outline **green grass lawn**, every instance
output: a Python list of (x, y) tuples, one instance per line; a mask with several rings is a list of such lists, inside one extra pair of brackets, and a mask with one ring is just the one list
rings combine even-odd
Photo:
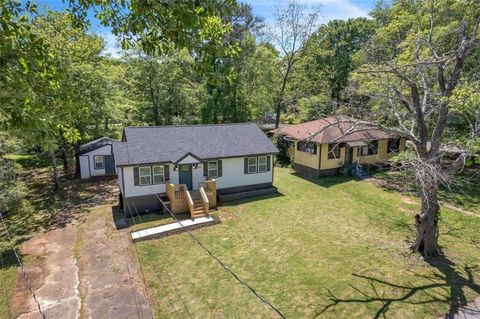
[[(371, 182), (338, 177), (309, 180), (293, 174), (289, 169), (275, 168), (275, 183), (281, 194), (277, 196), (267, 196), (234, 202), (222, 207), (215, 213), (223, 222), (215, 226), (194, 230), (195, 234), (201, 242), (289, 318), (329, 317), (333, 318), (370, 317), (383, 314), (392, 318), (415, 318), (439, 316), (480, 294), (480, 218), (448, 210), (441, 210), (440, 243), (448, 259), (429, 264), (408, 251), (409, 242), (414, 238), (413, 215), (418, 209), (418, 201), (414, 198), (380, 188)], [(183, 233), (161, 239), (137, 243), (152, 304), (158, 318), (180, 317), (217, 318), (254, 318), (277, 317), (275, 313), (241, 285), (192, 240), (187, 234)]]

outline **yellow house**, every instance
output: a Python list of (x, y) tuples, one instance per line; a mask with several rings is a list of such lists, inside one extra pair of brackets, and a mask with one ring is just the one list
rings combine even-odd
[(406, 138), (397, 135), (380, 129), (372, 124), (346, 117), (333, 116), (322, 119), (285, 127), (279, 130), (285, 139), (292, 142), (289, 150), (289, 154), (294, 164), (295, 171), (312, 176), (323, 176), (336, 174), (343, 168), (350, 168), (365, 164), (373, 164), (385, 162), (398, 153), (405, 150)]

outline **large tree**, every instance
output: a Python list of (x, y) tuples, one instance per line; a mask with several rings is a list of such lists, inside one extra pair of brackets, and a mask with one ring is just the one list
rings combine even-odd
[(8, 129), (18, 129), (26, 136), (30, 142), (40, 144), (42, 148), (50, 153), (54, 170), (54, 181), (55, 189), (59, 189), (55, 152), (59, 135), (70, 138), (74, 136), (74, 131), (64, 121), (64, 116), (69, 113), (59, 102), (56, 97), (59, 90), (58, 83), (58, 73), (55, 66), (55, 58), (46, 39), (32, 23), (32, 17), (37, 16), (37, 8), (28, 2), (24, 4), (12, 0), (2, 1), (0, 16), (0, 119), (2, 127)]
[(221, 16), (225, 9), (234, 4), (235, 0), (174, 1), (165, 2), (161, 1), (109, 0), (68, 0), (72, 12), (80, 24), (88, 24), (88, 11), (93, 10), (102, 24), (111, 28), (114, 35), (118, 36), (123, 49), (134, 48), (140, 48), (149, 55), (157, 55), (162, 54), (172, 49), (181, 49), (185, 48), (196, 51), (196, 56), (202, 56), (202, 51), (211, 49), (210, 45), (217, 46), (219, 41), (230, 27), (222, 23)]
[(358, 67), (358, 61), (355, 60), (355, 54), (361, 50), (373, 34), (375, 29), (375, 21), (362, 17), (345, 20), (333, 20), (322, 26), (318, 29), (309, 41), (313, 42), (308, 54), (313, 56), (314, 61), (313, 65), (308, 66), (319, 73), (329, 81), (329, 87), (331, 98), (339, 101), (341, 93), (347, 84), (349, 76), (351, 71)]
[(224, 36), (222, 40), (222, 47), (231, 48), (235, 48), (234, 52), (227, 51), (216, 48), (212, 48), (205, 52), (206, 56), (203, 61), (197, 61), (202, 69), (202, 74), (205, 80), (205, 85), (207, 93), (207, 99), (202, 108), (202, 122), (206, 123), (229, 122), (233, 122), (244, 121), (249, 118), (249, 112), (247, 108), (247, 101), (244, 86), (246, 79), (249, 75), (250, 71), (247, 67), (249, 59), (255, 54), (256, 48), (255, 36), (263, 26), (263, 20), (253, 15), (251, 5), (232, 3), (224, 8), (222, 16), (223, 24), (230, 26), (230, 30)]
[(320, 13), (318, 9), (314, 9), (308, 13), (305, 5), (291, 0), (285, 7), (277, 7), (274, 16), (275, 21), (268, 31), (268, 38), (277, 49), (279, 50), (283, 60), (278, 68), (278, 72), (281, 79), (276, 90), (275, 113), (275, 127), (278, 128), (282, 111), (284, 108), (284, 100), (288, 82), (295, 67), (299, 60), (305, 57), (312, 42), (308, 41), (312, 34), (316, 29), (319, 21)]
[[(459, 108), (457, 100), (464, 90), (470, 87), (469, 79), (464, 76), (465, 65), (474, 61), (469, 61), (479, 49), (480, 8), (474, 1), (434, 0), (413, 2), (404, 0), (397, 0), (390, 6), (375, 14), (382, 17), (383, 24), (377, 31), (367, 50), (367, 55), (370, 62), (359, 70), (356, 79), (360, 84), (360, 90), (372, 98), (372, 113), (374, 117), (396, 121), (399, 132), (410, 139), (413, 143), (415, 150), (414, 156), (403, 161), (405, 167), (411, 170), (415, 182), (421, 191), (421, 210), (415, 217), (417, 232), (416, 239), (411, 248), (426, 257), (437, 255), (439, 251), (437, 242), (439, 225), (439, 211), (438, 190), (442, 183), (448, 183), (456, 172), (463, 166), (465, 159), (474, 146), (480, 130), (480, 113), (478, 104), (472, 103), (465, 109)], [(456, 114), (462, 114), (471, 119), (471, 131), (466, 140), (464, 135), (455, 137), (457, 142), (464, 141), (464, 152), (452, 162), (446, 164), (442, 159), (441, 147), (446, 138), (445, 133), (451, 119)]]
[(131, 75), (136, 81), (136, 89), (138, 93), (139, 112), (138, 121), (152, 125), (162, 125), (188, 123), (196, 122), (200, 101), (200, 85), (193, 68), (193, 61), (187, 51), (183, 50), (176, 52), (172, 52), (158, 56), (149, 56), (139, 51), (131, 52), (126, 56), (126, 60), (129, 65)]

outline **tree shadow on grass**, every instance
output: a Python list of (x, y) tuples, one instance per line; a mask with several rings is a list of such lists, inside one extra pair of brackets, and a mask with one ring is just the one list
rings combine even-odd
[(356, 178), (350, 175), (337, 175), (331, 176), (315, 177), (311, 177), (304, 175), (300, 173), (293, 172), (292, 175), (314, 184), (320, 186), (327, 188), (338, 185), (339, 184), (348, 182), (356, 180)]
[[(474, 169), (465, 169), (465, 171), (457, 175), (455, 180), (449, 187), (441, 186), (439, 190), (439, 199), (443, 202), (464, 209), (480, 212), (480, 194), (478, 190), (480, 187), (480, 173)], [(400, 172), (394, 172), (382, 170), (378, 170), (374, 176), (378, 185), (389, 191), (412, 194), (418, 197), (420, 190), (410, 181), (413, 180), (404, 173)]]
[[(0, 265), (0, 271), (2, 271), (10, 267), (14, 267), (18, 266), (18, 262), (14, 253), (13, 250), (6, 245), (4, 248), (0, 247), (0, 252), (2, 260), (2, 262)], [(1, 290), (0, 288), (0, 292), (1, 294)]]
[[(333, 311), (335, 307), (344, 304), (378, 304), (378, 308), (372, 316), (374, 318), (387, 317), (388, 312), (393, 305), (398, 303), (400, 304), (421, 305), (429, 303), (436, 303), (447, 304), (449, 307), (449, 311), (444, 318), (452, 318), (459, 308), (466, 305), (469, 301), (466, 297), (465, 290), (469, 289), (480, 295), (480, 285), (475, 282), (474, 273), (478, 268), (478, 265), (473, 266), (465, 265), (463, 267), (464, 275), (456, 268), (454, 263), (449, 260), (445, 257), (439, 257), (427, 261), (430, 266), (435, 268), (441, 273), (436, 273), (432, 275), (414, 275), (423, 281), (427, 280), (430, 283), (415, 285), (399, 284), (370, 276), (358, 274), (352, 274), (356, 279), (367, 282), (369, 288), (363, 290), (352, 284), (348, 285), (358, 294), (356, 296), (343, 298), (328, 289), (329, 299), (329, 303), (323, 306), (314, 316), (316, 318), (329, 311)], [(465, 311), (470, 311), (473, 315), (480, 316), (480, 311), (472, 309)], [(445, 292), (445, 295), (439, 294), (439, 290)]]
[(53, 191), (51, 174), (48, 170), (42, 169), (36, 169), (29, 171), (25, 171), (21, 173), (21, 179), (26, 186), (27, 192), (27, 197), (30, 207), (14, 214), (6, 214), (5, 221), (13, 240), (13, 244), (16, 246), (27, 239), (30, 234), (40, 231), (46, 231), (58, 228), (62, 228), (81, 217), (88, 209), (98, 205), (113, 203), (114, 195), (117, 189), (113, 181), (108, 179), (100, 180), (70, 180), (61, 174), (60, 177), (61, 190), (57, 194)]

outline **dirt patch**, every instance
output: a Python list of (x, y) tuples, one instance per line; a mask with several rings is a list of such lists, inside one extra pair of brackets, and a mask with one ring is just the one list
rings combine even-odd
[(413, 216), (418, 212), (413, 211), (415, 210), (404, 208), (406, 207), (399, 207), (399, 209), (400, 211), (408, 214)]
[(418, 202), (410, 197), (404, 195), (400, 195), (400, 197), (401, 201), (407, 204), (412, 205), (416, 205), (417, 203)]
[(222, 222), (226, 222), (236, 220), (239, 218), (238, 216), (232, 213), (225, 209), (221, 208), (218, 209), (219, 214), (218, 217), (221, 223)]
[[(80, 307), (80, 300), (78, 290), (78, 271), (73, 251), (76, 237), (76, 224), (70, 224), (61, 229), (56, 229), (46, 233), (37, 234), (24, 243), (21, 251), (26, 257), (25, 269), (42, 310), (47, 318), (78, 318)], [(18, 319), (39, 318), (37, 306), (27, 288), (22, 274), (19, 269), (17, 280), (17, 284), (12, 303), (13, 313), (21, 314)]]
[(476, 212), (468, 210), (465, 209), (448, 203), (442, 202), (441, 201), (441, 205), (448, 209), (456, 211), (470, 216), (480, 217), (480, 214)]
[(128, 230), (116, 230), (111, 206), (106, 205), (92, 209), (86, 217), (79, 233), (79, 244), (77, 250), (78, 260), (80, 271), (80, 289), (83, 301), (81, 313), (83, 317), (96, 318), (153, 318), (142, 277)]

